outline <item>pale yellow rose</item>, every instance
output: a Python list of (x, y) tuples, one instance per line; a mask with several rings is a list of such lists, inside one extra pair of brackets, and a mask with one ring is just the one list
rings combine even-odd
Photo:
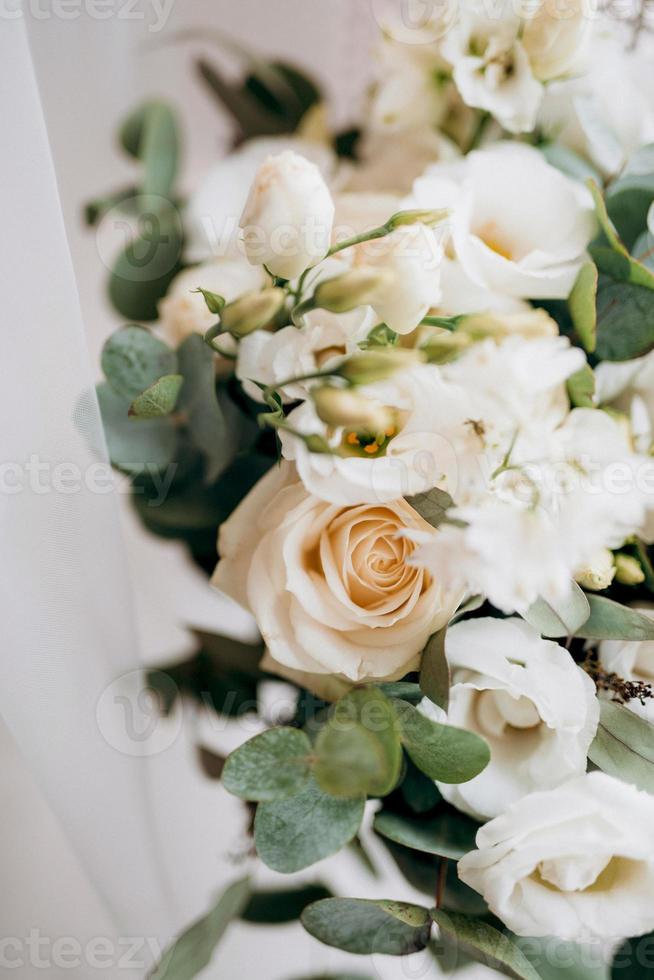
[(324, 689), (324, 674), (350, 682), (397, 679), (417, 666), (419, 655), (430, 635), (448, 621), (461, 596), (445, 594), (438, 582), (422, 569), (408, 563), (415, 546), (403, 533), (409, 528), (436, 533), (403, 499), (381, 504), (332, 505), (306, 492), (292, 465), (284, 461), (261, 480), (222, 527), (219, 536), (220, 559), (212, 583), (254, 613), (271, 658), (284, 669), (303, 672), (303, 681), (310, 689), (312, 673)]

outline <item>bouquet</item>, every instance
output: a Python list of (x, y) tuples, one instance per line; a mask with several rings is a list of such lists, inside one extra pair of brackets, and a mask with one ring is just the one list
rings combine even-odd
[(252, 810), (252, 840), (259, 859), (280, 875), (298, 872), (375, 833), (424, 902), (336, 895), (313, 883), (262, 893), (243, 877), (169, 950), (152, 975), (177, 980), (193, 976), (206, 964), (231, 917), (280, 923), (297, 917), (317, 940), (354, 954), (431, 955), (447, 970), (476, 959), (514, 978), (607, 977), (651, 976), (654, 935), (654, 576), (650, 544), (654, 539), (654, 145), (654, 109), (637, 82), (639, 48), (627, 55), (620, 30), (580, 2), (484, 6), (469, 0), (418, 25), (385, 22), (364, 126), (333, 135), (316, 84), (290, 65), (247, 57), (245, 77), (235, 85), (204, 61), (200, 75), (235, 119), (236, 147), (184, 200), (175, 189), (179, 141), (173, 110), (151, 102), (131, 113), (121, 130), (122, 146), (139, 162), (139, 184), (88, 206), (91, 223), (117, 210), (137, 218), (138, 233), (117, 260), (108, 288), (117, 311), (128, 320), (105, 344), (98, 395), (112, 463), (131, 478), (134, 505), (151, 532), (183, 540), (215, 586), (251, 612), (262, 635), (260, 645), (197, 632), (197, 655), (150, 675), (169, 712), (180, 690), (233, 717), (255, 708), (263, 680), (281, 677), (294, 691), (287, 715), (208, 768)]

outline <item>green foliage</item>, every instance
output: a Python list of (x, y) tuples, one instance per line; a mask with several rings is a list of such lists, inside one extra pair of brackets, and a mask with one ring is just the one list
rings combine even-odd
[(315, 938), (326, 944), (354, 954), (363, 955), (382, 954), (400, 956), (423, 949), (428, 944), (431, 924), (428, 910), (423, 907), (406, 903), (383, 900), (376, 901), (350, 898), (328, 898), (307, 907), (302, 916), (302, 925)]
[(431, 636), (425, 647), (422, 655), (420, 675), (420, 688), (423, 694), (444, 711), (448, 711), (449, 701), (449, 692), (451, 680), (449, 664), (446, 657), (445, 646), (446, 626)]
[(400, 775), (402, 752), (398, 719), (391, 702), (379, 688), (371, 687), (352, 691), (336, 704), (329, 719), (318, 735), (315, 746), (314, 776), (321, 789), (335, 796), (356, 797), (363, 795), (385, 795), (393, 789)]
[(654, 290), (641, 286), (636, 286), (601, 276), (597, 307), (598, 323), (596, 355), (600, 360), (621, 361), (641, 356), (649, 352), (654, 346)]
[(177, 355), (167, 345), (145, 328), (135, 325), (129, 325), (113, 333), (105, 343), (101, 355), (101, 366), (107, 380), (116, 393), (133, 400), (163, 376), (174, 375), (177, 369)]
[(246, 800), (257, 801), (268, 801), (288, 798), (301, 789), (309, 774), (309, 758), (311, 751), (311, 744), (306, 734), (298, 729), (283, 727), (275, 727), (263, 732), (244, 743), (227, 758), (223, 774), (223, 784), (229, 792)]
[(406, 498), (408, 502), (427, 523), (436, 529), (443, 521), (447, 511), (453, 504), (452, 499), (448, 493), (438, 488), (434, 488), (429, 491)]
[(483, 921), (454, 912), (447, 912), (441, 909), (433, 909), (430, 914), (439, 929), (440, 936), (456, 944), (456, 949), (489, 967), (519, 980), (541, 980), (540, 976), (516, 943), (507, 932), (501, 932)]
[(578, 337), (587, 352), (595, 351), (596, 343), (596, 298), (598, 282), (598, 271), (593, 262), (587, 262), (581, 268), (569, 297), (568, 304), (573, 324)]
[(593, 371), (589, 364), (586, 364), (567, 379), (566, 386), (572, 407), (591, 408), (595, 407), (595, 376)]
[(608, 966), (605, 961), (605, 951), (600, 943), (594, 946), (586, 946), (549, 937), (543, 939), (514, 937), (515, 942), (535, 968), (543, 980), (609, 980)]
[(441, 801), (441, 795), (433, 780), (428, 778), (407, 756), (404, 777), (399, 788), (403, 800), (406, 805), (413, 813), (422, 814), (429, 812)]
[(472, 779), (486, 767), (490, 758), (490, 751), (486, 742), (479, 735), (451, 726), (437, 723), (424, 716), (413, 706), (399, 700), (394, 702), (401, 722), (403, 744), (410, 757), (417, 767), (431, 778), (447, 783), (461, 783)]
[(233, 438), (235, 427), (228, 433), (224, 414), (218, 399), (216, 388), (214, 360), (212, 353), (199, 335), (192, 335), (185, 340), (178, 349), (178, 364), (185, 381), (180, 402), (180, 411), (184, 413), (186, 427), (193, 444), (203, 455), (205, 462), (205, 479), (208, 484), (214, 482), (225, 469), (235, 454), (236, 448)]
[(307, 905), (325, 898), (331, 897), (331, 893), (324, 885), (316, 884), (309, 884), (287, 889), (272, 889), (253, 892), (241, 916), (243, 920), (251, 923), (271, 925), (292, 922), (298, 919)]
[(654, 639), (654, 621), (641, 613), (602, 596), (588, 594), (587, 598), (590, 608), (590, 615), (581, 627), (577, 628), (574, 635), (584, 639), (647, 640)]
[(144, 419), (162, 417), (168, 415), (174, 410), (180, 390), (184, 380), (181, 374), (171, 374), (160, 378), (134, 399), (129, 409), (129, 415), (138, 418)]
[(255, 845), (260, 858), (267, 866), (280, 873), (292, 873), (303, 869), (336, 852), (346, 845), (358, 832), (364, 809), (364, 799), (338, 799), (323, 792), (311, 776), (299, 792), (287, 799), (259, 804), (255, 820)]
[(151, 476), (166, 469), (174, 458), (177, 442), (177, 434), (170, 419), (149, 419), (137, 421), (129, 417), (130, 399), (120, 395), (106, 382), (98, 386), (96, 391), (110, 460), (115, 467), (123, 471), (134, 475), (146, 473)]
[(142, 193), (167, 197), (171, 192), (177, 172), (179, 157), (179, 140), (175, 116), (169, 105), (158, 101), (150, 101), (136, 108), (125, 120), (120, 129), (119, 136), (122, 147), (127, 153), (141, 162), (143, 166)]
[[(183, 237), (179, 216), (174, 209), (158, 212), (152, 208), (141, 215), (139, 232), (119, 255), (112, 269), (108, 285), (109, 298), (116, 311), (127, 320), (147, 322), (157, 319), (159, 302), (165, 295), (173, 279), (181, 270), (181, 257), (183, 245)], [(144, 199), (144, 207), (148, 208), (147, 199)]]
[(652, 972), (654, 968), (654, 932), (647, 935), (626, 940), (618, 949), (614, 955), (611, 971), (611, 980), (651, 980)]
[(600, 706), (600, 720), (596, 736), (589, 750), (589, 757), (594, 764), (607, 773), (635, 785), (640, 789), (654, 793), (654, 726), (624, 706), (604, 699)]
[(164, 953), (159, 963), (148, 975), (148, 980), (191, 980), (208, 965), (216, 948), (230, 923), (242, 913), (248, 901), (250, 893), (250, 885), (248, 877), (235, 882), (226, 889), (209, 913), (197, 921), (174, 942)]
[(569, 594), (561, 599), (553, 600), (546, 600), (541, 597), (534, 602), (524, 614), (524, 619), (544, 637), (557, 638), (572, 635), (580, 635), (579, 630), (589, 618), (590, 612), (589, 599), (575, 582), (571, 581)]
[(475, 836), (479, 826), (461, 813), (448, 811), (418, 818), (399, 814), (389, 810), (381, 810), (375, 817), (373, 827), (378, 834), (406, 847), (422, 852), (456, 860), (475, 848)]

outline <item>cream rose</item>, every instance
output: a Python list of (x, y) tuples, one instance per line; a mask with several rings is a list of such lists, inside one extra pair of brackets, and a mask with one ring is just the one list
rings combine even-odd
[(282, 463), (262, 479), (220, 530), (218, 547), (221, 558), (212, 579), (214, 585), (253, 612), (272, 660), (286, 668), (318, 675), (333, 674), (352, 682), (399, 678), (414, 667), (428, 637), (449, 619), (461, 596), (444, 594), (436, 580), (407, 562), (415, 546), (403, 534), (410, 529), (432, 530), (404, 500), (381, 505), (347, 507), (331, 505), (307, 493), (290, 464)]
[(420, 704), (423, 713), (461, 728), (475, 731), (486, 739), (491, 748), (491, 761), (482, 774), (461, 785), (438, 784), (442, 795), (459, 809), (481, 820), (496, 816), (521, 797), (537, 789), (549, 788), (585, 771), (588, 749), (597, 729), (599, 706), (593, 681), (576, 664), (568, 652), (554, 641), (544, 639), (530, 626), (518, 618), (505, 620), (482, 618), (456, 624), (449, 630), (446, 639), (446, 654), (453, 674), (448, 716), (426, 699)]
[(523, 936), (553, 936), (580, 942), (638, 936), (654, 928), (654, 797), (599, 771), (574, 778), (555, 789), (526, 796), (477, 832), (477, 849), (464, 856), (458, 864), (459, 878), (484, 896), (490, 908), (512, 931)]

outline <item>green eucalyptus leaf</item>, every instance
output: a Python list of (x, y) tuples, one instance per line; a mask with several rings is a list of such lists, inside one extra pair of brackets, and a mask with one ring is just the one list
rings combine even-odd
[(446, 515), (447, 509), (454, 505), (452, 499), (448, 493), (438, 488), (434, 488), (428, 491), (406, 498), (408, 502), (427, 523), (436, 528), (442, 523)]
[(331, 892), (324, 885), (316, 884), (308, 884), (292, 888), (263, 890), (253, 892), (241, 916), (243, 920), (251, 923), (271, 925), (292, 922), (298, 919), (307, 905), (325, 898), (331, 897)]
[(165, 295), (173, 279), (181, 269), (181, 257), (183, 245), (183, 235), (179, 216), (173, 208), (163, 211), (157, 198), (142, 197), (139, 231), (119, 255), (113, 267), (109, 281), (109, 298), (117, 312), (128, 320), (139, 321), (152, 321), (158, 318), (158, 303)]
[(420, 906), (401, 902), (347, 898), (328, 898), (309, 906), (302, 915), (301, 921), (305, 929), (315, 938), (327, 945), (358, 955), (383, 954), (401, 956), (423, 949), (428, 944), (431, 924), (428, 910)]
[[(651, 980), (654, 963), (654, 931), (646, 935), (625, 940), (623, 944), (618, 948), (614, 954), (611, 970), (611, 980)], [(602, 976), (599, 980), (605, 980)]]
[(382, 810), (375, 815), (373, 827), (378, 834), (406, 847), (422, 852), (456, 860), (475, 848), (475, 837), (479, 826), (461, 813), (441, 813), (419, 818)]
[(258, 807), (255, 819), (255, 845), (260, 858), (270, 868), (281, 873), (292, 873), (303, 869), (333, 854), (349, 843), (358, 832), (364, 809), (364, 799), (339, 799), (323, 792), (311, 776), (299, 792), (287, 799), (261, 803)]
[(647, 227), (647, 214), (654, 198), (654, 167), (647, 173), (630, 172), (628, 167), (620, 178), (612, 183), (607, 190), (605, 196), (607, 211), (622, 240), (627, 248), (632, 250), (638, 238)]
[(598, 318), (596, 355), (600, 360), (621, 361), (632, 359), (648, 353), (654, 346), (654, 290), (645, 287), (601, 277), (598, 292), (597, 310)]
[(204, 456), (206, 483), (213, 483), (227, 467), (235, 455), (237, 447), (234, 436), (238, 434), (238, 424), (228, 429), (223, 411), (217, 397), (213, 354), (199, 335), (191, 335), (182, 343), (177, 352), (179, 368), (185, 382), (178, 409), (186, 415), (186, 424), (192, 441)]
[(545, 157), (548, 163), (568, 176), (581, 182), (585, 182), (590, 178), (601, 184), (602, 178), (597, 169), (588, 161), (561, 143), (546, 143), (539, 148)]
[(532, 937), (526, 938), (515, 936), (514, 941), (534, 967), (543, 980), (609, 980), (609, 974), (605, 951), (599, 943), (594, 946), (585, 946), (577, 943), (565, 941), (553, 937), (537, 938)]
[(632, 784), (647, 792), (654, 793), (654, 726), (624, 706), (607, 700), (602, 700), (600, 706), (600, 719), (596, 736), (588, 752), (589, 757), (594, 764), (607, 773)]
[(405, 774), (400, 786), (400, 792), (405, 802), (412, 812), (418, 814), (424, 814), (433, 809), (443, 799), (434, 781), (425, 775), (411, 760), (407, 757)]
[(110, 336), (104, 345), (101, 355), (101, 365), (105, 376), (113, 389), (120, 395), (131, 400), (136, 398), (150, 386), (163, 376), (174, 375), (177, 367), (177, 358), (175, 352), (148, 330), (140, 326), (130, 325), (119, 330)]
[(556, 600), (546, 600), (541, 597), (535, 601), (523, 615), (525, 620), (544, 637), (557, 638), (572, 635), (580, 635), (579, 630), (588, 619), (590, 614), (589, 599), (577, 584), (571, 580), (569, 593), (564, 597)]
[(311, 752), (311, 744), (306, 734), (298, 729), (283, 727), (276, 727), (263, 732), (244, 743), (229, 756), (225, 764), (222, 783), (229, 792), (243, 799), (254, 801), (268, 801), (288, 798), (302, 788), (309, 774), (309, 759)]
[(174, 460), (177, 444), (177, 434), (174, 426), (170, 419), (148, 419), (136, 424), (128, 415), (130, 399), (120, 396), (107, 382), (98, 386), (96, 390), (110, 460), (114, 466), (123, 471), (134, 475), (142, 473), (154, 474), (163, 471)]
[(489, 967), (497, 970), (519, 980), (541, 980), (540, 975), (513, 939), (505, 932), (501, 932), (480, 919), (454, 912), (447, 912), (441, 909), (433, 909), (430, 914), (437, 925), (441, 936), (455, 944), (457, 949)]
[(484, 739), (472, 732), (432, 721), (408, 703), (396, 700), (395, 704), (402, 727), (402, 738), (405, 749), (416, 766), (432, 779), (447, 783), (460, 783), (468, 781), (483, 771), (490, 759), (490, 750)]
[(602, 596), (590, 594), (586, 596), (590, 609), (590, 615), (582, 626), (576, 630), (576, 636), (586, 639), (634, 640), (638, 641), (654, 639), (654, 620), (635, 610)]
[(593, 371), (589, 364), (585, 365), (569, 377), (566, 383), (568, 394), (572, 407), (591, 408), (595, 407), (595, 376)]
[(121, 127), (120, 138), (124, 150), (142, 162), (144, 170), (143, 183), (143, 193), (165, 197), (170, 194), (177, 172), (179, 153), (179, 141), (175, 116), (171, 108), (163, 102), (151, 101), (140, 106), (130, 114)]
[(335, 705), (327, 722), (319, 733), (315, 746), (314, 776), (319, 786), (325, 791), (335, 796), (359, 797), (363, 794), (384, 796), (393, 789), (399, 778), (402, 759), (399, 723), (392, 703), (378, 687), (370, 687), (351, 691)]
[(589, 250), (597, 268), (602, 274), (607, 275), (616, 280), (654, 290), (654, 274), (648, 267), (631, 257), (601, 245), (590, 245)]
[(423, 694), (444, 711), (448, 711), (449, 701), (449, 692), (451, 681), (450, 669), (446, 656), (445, 648), (446, 626), (430, 637), (422, 654), (420, 674), (420, 688)]
[(173, 943), (164, 953), (160, 961), (148, 975), (148, 980), (192, 980), (209, 964), (215, 949), (230, 923), (240, 915), (247, 904), (250, 893), (249, 878), (244, 878), (235, 882), (225, 890), (216, 904), (207, 915), (198, 920)]
[(578, 274), (568, 300), (568, 305), (572, 321), (576, 332), (586, 351), (591, 352), (595, 350), (596, 342), (596, 298), (598, 282), (598, 271), (593, 262), (587, 262), (581, 268)]
[(160, 378), (134, 399), (129, 409), (129, 415), (138, 418), (155, 418), (167, 416), (174, 410), (184, 378), (178, 374), (171, 374)]

